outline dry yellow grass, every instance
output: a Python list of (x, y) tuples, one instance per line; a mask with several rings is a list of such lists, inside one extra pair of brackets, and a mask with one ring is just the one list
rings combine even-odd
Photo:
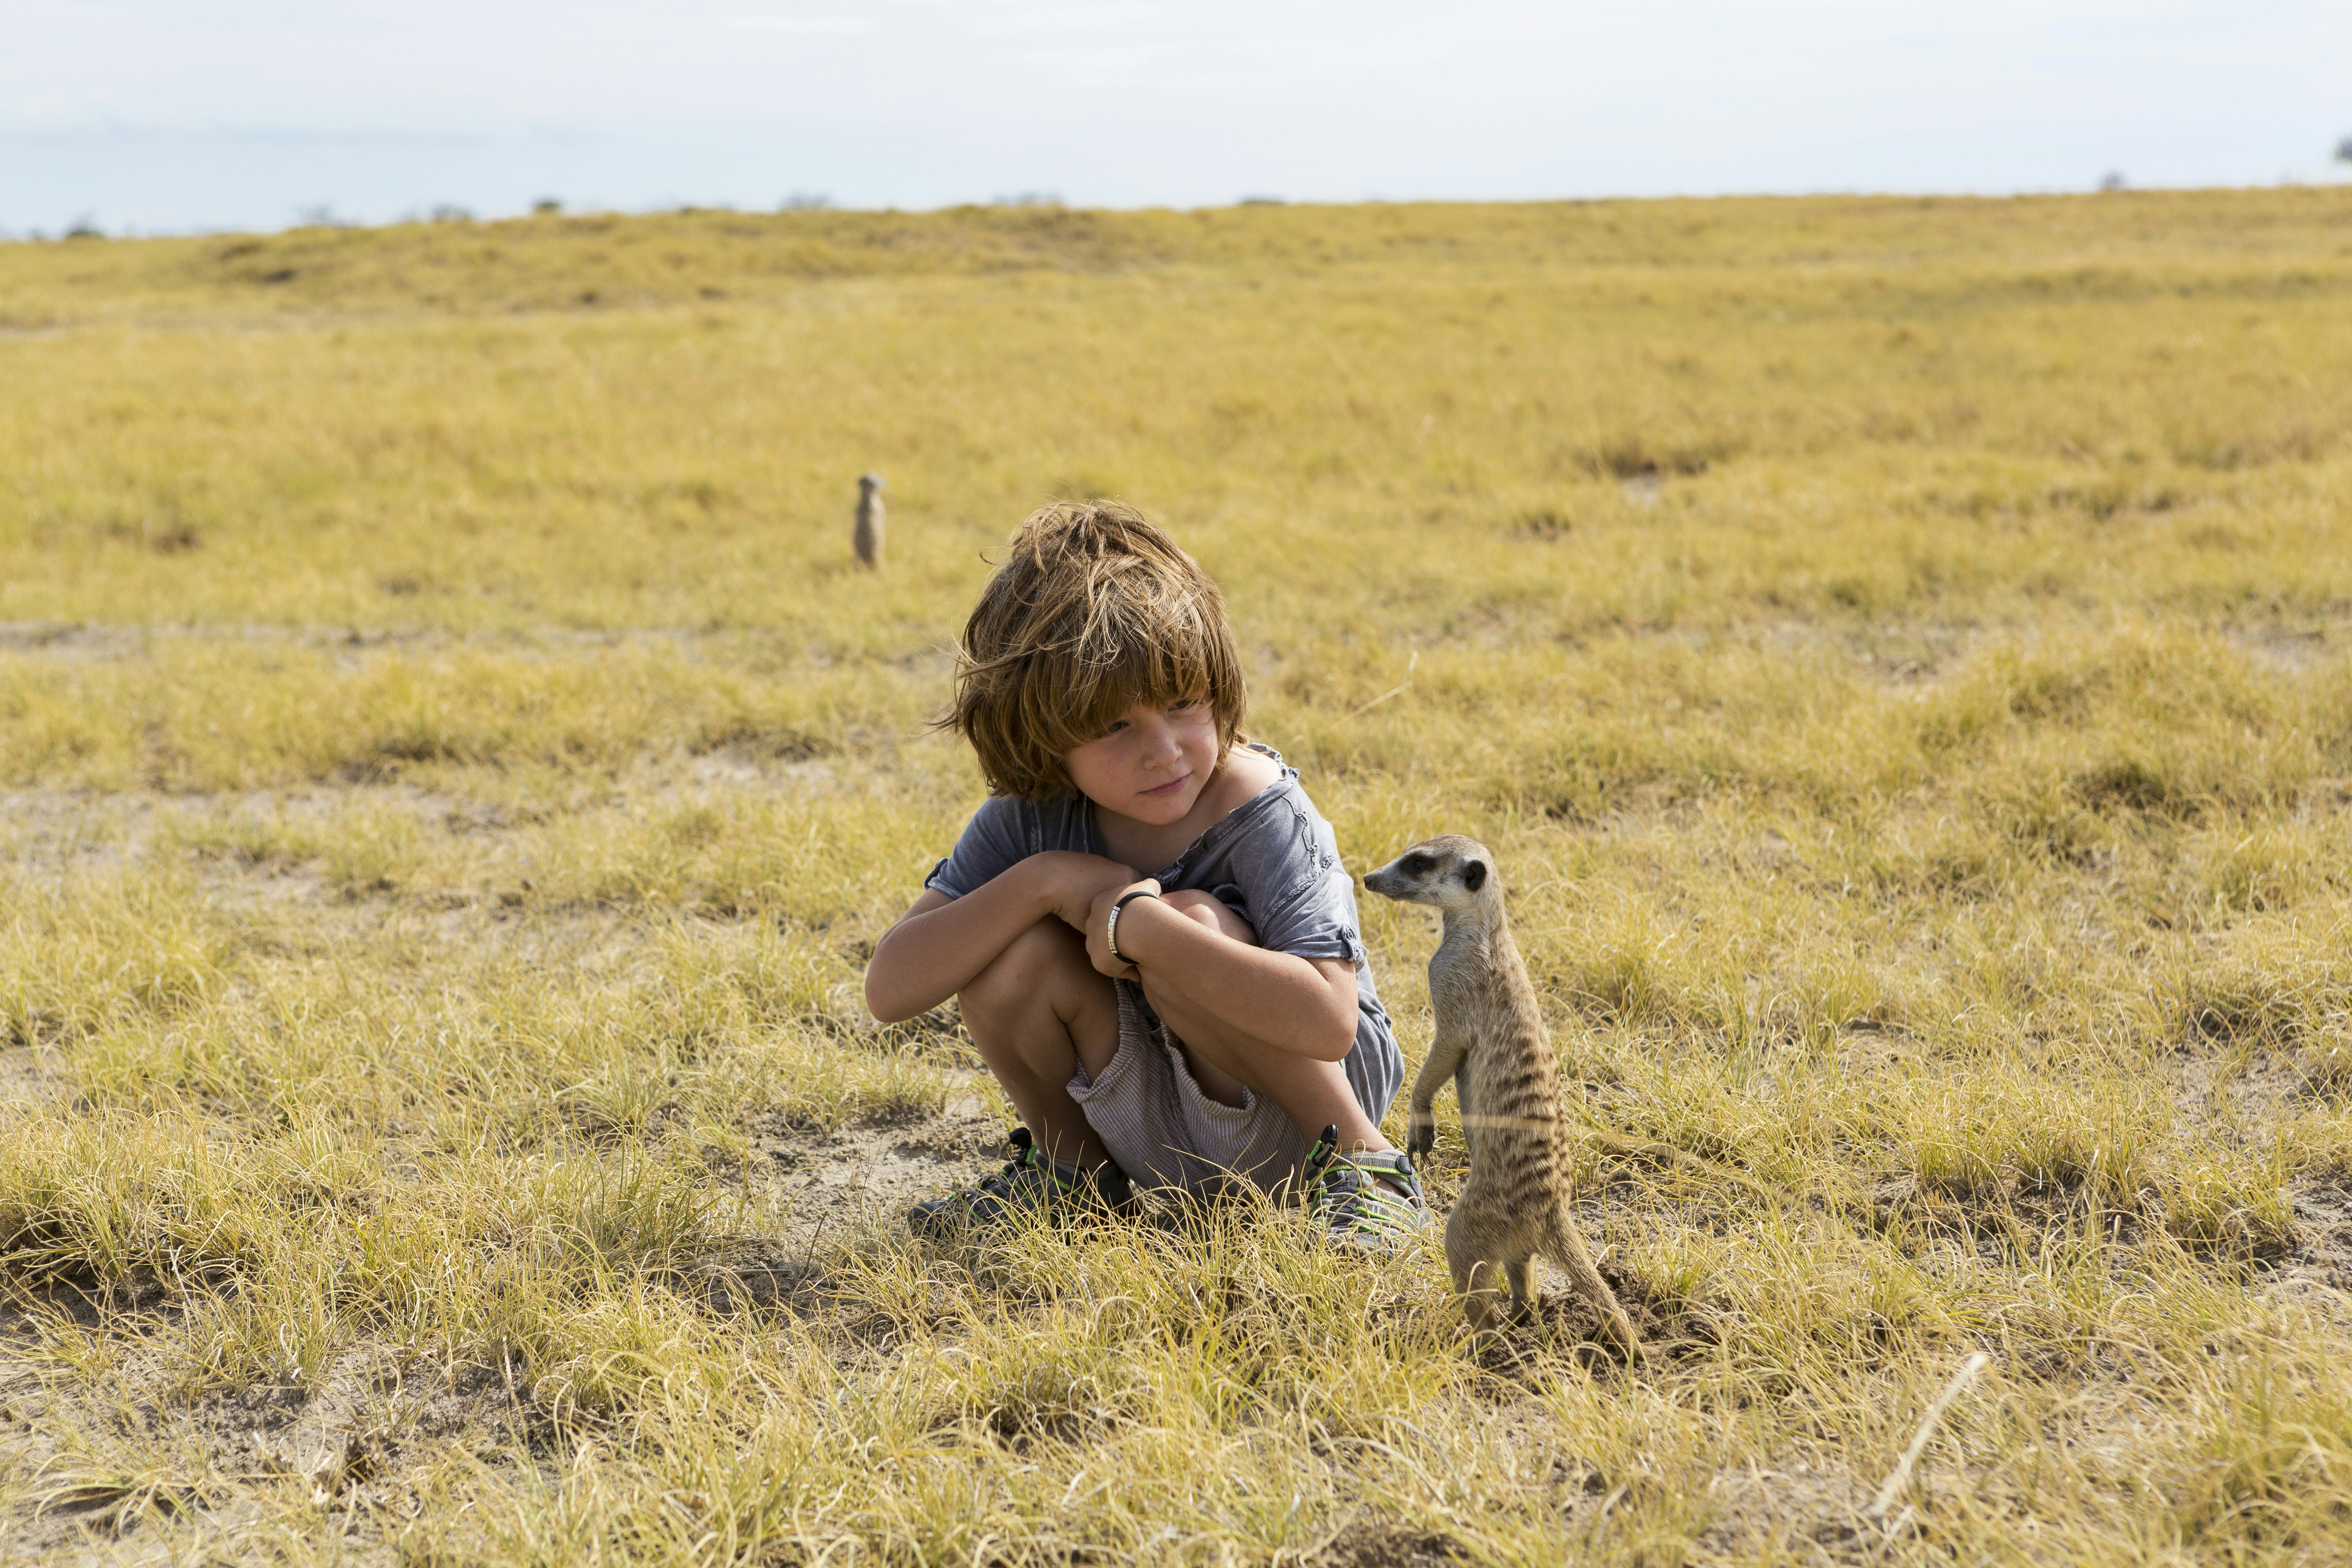
[[(0, 1554), (477, 1563), (1517, 1562), (2333, 1563), (2352, 1556), (2352, 672), (2342, 646), (2352, 583), (2352, 193), (2337, 190), (1984, 202), (1796, 201), (1160, 213), (717, 214), (0, 248)], [(974, 803), (970, 762), (921, 727), (945, 697), (944, 644), (1012, 522), (1052, 493), (1118, 493), (1164, 518), (1227, 586), (1254, 678), (1253, 729), (1297, 762), (1360, 868), (1432, 831), (1473, 831), (1501, 854), (1588, 1142), (1584, 1226), (1666, 1358), (1632, 1376), (1580, 1360), (1572, 1318), (1483, 1355), (1466, 1342), (1433, 1259), (1370, 1266), (1303, 1245), (1295, 1215), (1235, 1210), (1191, 1233), (1129, 1224), (943, 1257), (908, 1240), (895, 1205), (983, 1166), (1003, 1110), (945, 1016), (880, 1031), (854, 1005), (862, 957)], [(1383, 903), (1365, 914), (1410, 1057), (1425, 1039), (1423, 920)], [(1932, 1398), (1974, 1349), (1994, 1363), (1943, 1418), (1894, 1509), (1865, 1511)], [(862, 469), (890, 476), (891, 570), (851, 566), (848, 512)]]

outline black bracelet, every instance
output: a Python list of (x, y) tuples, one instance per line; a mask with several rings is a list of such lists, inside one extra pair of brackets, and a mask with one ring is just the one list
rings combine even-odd
[(1140, 898), (1157, 898), (1160, 895), (1146, 889), (1137, 889), (1123, 895), (1116, 901), (1107, 920), (1106, 933), (1106, 947), (1114, 961), (1124, 963), (1129, 962), (1119, 951), (1116, 942), (1116, 931), (1120, 913), (1129, 902)]

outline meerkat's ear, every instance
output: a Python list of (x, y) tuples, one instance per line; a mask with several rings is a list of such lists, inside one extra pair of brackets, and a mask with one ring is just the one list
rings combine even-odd
[(1475, 892), (1483, 888), (1487, 875), (1487, 868), (1485, 862), (1474, 859), (1466, 863), (1463, 870), (1463, 883), (1468, 890)]

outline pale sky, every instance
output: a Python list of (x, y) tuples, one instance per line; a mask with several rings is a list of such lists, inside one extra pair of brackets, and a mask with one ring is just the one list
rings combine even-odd
[(2112, 171), (2137, 185), (2257, 184), (2344, 176), (2329, 154), (2352, 131), (2352, 0), (2124, 4), (2110, 0), (0, 0), (0, 230), (50, 232), (85, 217), (111, 232), (286, 226), (306, 209), (375, 222), (449, 204), (497, 216), (551, 195), (576, 208), (711, 205), (772, 209), (794, 193), (823, 194), (840, 205), (922, 207), (1043, 192), (1079, 205), (1217, 205), (1248, 195), (1324, 201), (1837, 191), (1971, 192), (2085, 189)]

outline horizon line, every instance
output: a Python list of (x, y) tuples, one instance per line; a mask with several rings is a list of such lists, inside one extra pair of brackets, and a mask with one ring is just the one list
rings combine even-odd
[(973, 210), (1124, 214), (1227, 212), (1248, 208), (1319, 209), (1377, 206), (1538, 206), (1690, 202), (1796, 202), (1838, 200), (1959, 203), (2242, 194), (2292, 191), (2352, 191), (2352, 173), (2311, 179), (2285, 176), (2272, 182), (2228, 184), (2109, 184), (1999, 189), (1833, 187), (1805, 190), (1730, 190), (1709, 192), (1640, 192), (1496, 197), (1367, 196), (1341, 199), (1250, 194), (1219, 203), (1072, 203), (1045, 192), (919, 205), (836, 204), (825, 194), (795, 194), (768, 207), (718, 201), (620, 206), (548, 196), (517, 210), (477, 213), (456, 203), (438, 204), (383, 220), (336, 217), (331, 201), (277, 227), (237, 226), (105, 229), (94, 210), (52, 234), (35, 227), (18, 232), (0, 225), (0, 244), (49, 244), (285, 235), (307, 229), (362, 233), (410, 226), (485, 225), (585, 218), (644, 218), (718, 215), (765, 218), (841, 216), (923, 216)]

